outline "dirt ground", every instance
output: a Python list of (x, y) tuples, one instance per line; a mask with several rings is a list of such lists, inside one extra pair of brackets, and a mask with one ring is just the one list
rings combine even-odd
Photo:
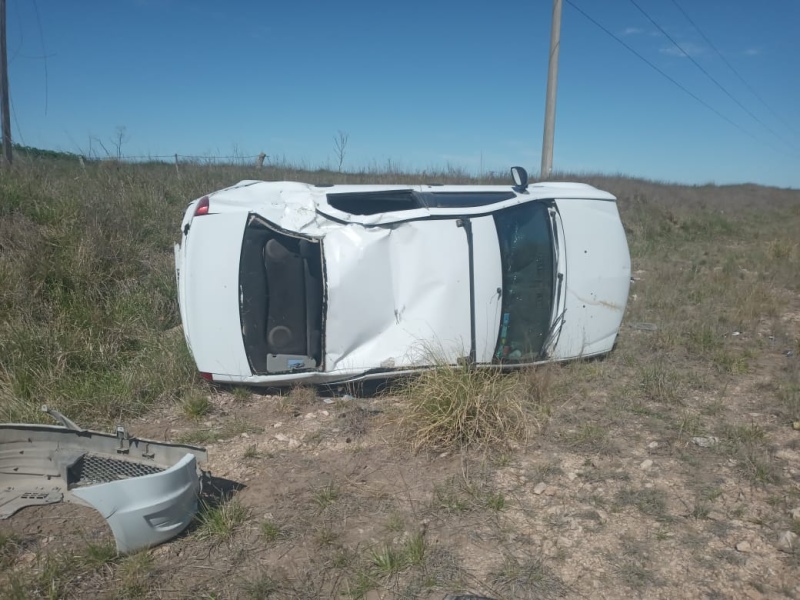
[[(222, 389), (211, 396), (211, 411), (199, 421), (187, 418), (179, 407), (163, 408), (130, 425), (136, 435), (158, 439), (207, 439), (210, 502), (237, 502), (243, 516), (216, 535), (205, 535), (199, 524), (172, 541), (135, 557), (100, 557), (70, 565), (51, 594), (28, 581), (24, 589), (45, 597), (260, 598), (443, 598), (447, 593), (478, 594), (491, 598), (800, 598), (800, 552), (781, 543), (781, 536), (798, 529), (790, 511), (800, 508), (800, 433), (772, 413), (766, 401), (773, 379), (788, 369), (797, 369), (798, 357), (768, 346), (748, 372), (722, 388), (695, 389), (679, 410), (685, 422), (678, 427), (656, 402), (636, 402), (603, 383), (626, 371), (633, 350), (653, 332), (628, 328), (623, 333), (618, 351), (606, 360), (557, 367), (556, 377), (600, 382), (575, 388), (568, 397), (555, 399), (549, 422), (527, 446), (499, 452), (448, 451), (413, 454), (397, 437), (393, 419), (403, 402), (391, 395), (362, 398), (305, 394), (291, 398)], [(60, 505), (29, 508), (0, 524), (6, 538), (15, 540), (15, 557), (5, 561), (7, 576), (45, 569), (43, 556), (93, 555), (113, 541), (105, 523), (88, 508)], [(747, 476), (741, 459), (714, 423), (748, 428), (769, 443), (755, 449), (769, 459), (769, 474), (761, 481)], [(413, 561), (399, 556), (415, 542), (421, 548)], [(15, 597), (8, 586), (2, 594)]]

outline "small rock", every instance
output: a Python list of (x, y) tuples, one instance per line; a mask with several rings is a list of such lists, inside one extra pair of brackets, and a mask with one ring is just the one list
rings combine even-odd
[(780, 535), (778, 541), (777, 545), (778, 549), (784, 552), (788, 553), (792, 553), (794, 548), (798, 543), (798, 535), (791, 531), (787, 530)]
[(282, 426), (284, 424), (281, 422), (277, 422), (273, 424), (273, 428), (278, 428)]
[(656, 441), (653, 441), (648, 444), (648, 448), (653, 449), (657, 448), (659, 445), (660, 444)]
[(792, 428), (795, 430), (800, 430), (800, 421), (794, 421), (792, 424)]
[(533, 492), (536, 495), (540, 495), (547, 489), (547, 485), (543, 482), (540, 482), (534, 487)]
[(653, 461), (650, 459), (645, 459), (640, 465), (640, 469), (645, 470), (649, 470), (653, 465)]
[(298, 440), (293, 438), (289, 438), (288, 443), (288, 447), (291, 449), (299, 447), (301, 444)]
[(735, 546), (735, 549), (739, 552), (746, 553), (750, 551), (751, 550), (751, 546), (749, 542), (745, 541), (740, 541), (742, 542), (738, 542)]
[(608, 518), (608, 513), (604, 510), (596, 507), (595, 511), (599, 517), (602, 523), (603, 522), (607, 522), (609, 517)]
[(792, 509), (790, 512), (791, 517), (796, 520), (800, 520), (800, 507), (799, 507)]
[(552, 486), (547, 486), (544, 493), (547, 496), (552, 496), (556, 495), (557, 491), (556, 487)]
[(317, 415), (315, 413), (311, 412), (304, 414), (304, 419), (306, 419), (307, 420), (316, 418)]
[(562, 536), (557, 538), (557, 542), (556, 544), (558, 548), (568, 548), (572, 546), (573, 542), (569, 539), (565, 537)]
[(450, 453), (446, 451), (439, 454), (439, 458), (446, 458), (449, 454)]
[(714, 436), (701, 436), (697, 437), (693, 437), (692, 442), (696, 445), (700, 447), (706, 448), (714, 446), (720, 442), (718, 438)]
[(322, 411), (318, 411), (320, 415), (325, 416), (329, 416), (329, 412), (326, 410), (320, 410)]
[(286, 442), (290, 439), (287, 435), (280, 433), (274, 436), (275, 439), (282, 442)]
[(250, 435), (246, 432), (243, 432), (239, 435), (243, 438), (248, 438), (249, 436)]
[(572, 472), (571, 472), (567, 474), (567, 477), (569, 481), (573, 481), (578, 477), (576, 473)]

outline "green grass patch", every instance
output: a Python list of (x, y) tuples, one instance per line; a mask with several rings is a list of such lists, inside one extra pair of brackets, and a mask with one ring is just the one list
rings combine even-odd
[(238, 497), (225, 498), (221, 503), (213, 505), (207, 503), (201, 504), (201, 509), (196, 516), (197, 526), (197, 537), (202, 540), (207, 540), (216, 544), (229, 541), (235, 533), (250, 517), (251, 510), (240, 503)]

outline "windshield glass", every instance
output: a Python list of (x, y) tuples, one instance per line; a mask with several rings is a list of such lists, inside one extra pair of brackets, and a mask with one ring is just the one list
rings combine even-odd
[(501, 211), (494, 216), (500, 246), (503, 286), (501, 323), (496, 358), (503, 362), (531, 362), (540, 356), (550, 325), (552, 310), (554, 286), (554, 254), (548, 204), (543, 202), (530, 202)]

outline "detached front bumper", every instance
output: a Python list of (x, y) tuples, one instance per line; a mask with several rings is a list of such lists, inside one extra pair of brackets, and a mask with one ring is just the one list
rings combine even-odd
[(206, 450), (197, 447), (159, 442), (129, 437), (124, 429), (118, 426), (116, 435), (81, 429), (67, 420), (71, 427), (25, 424), (0, 424), (0, 519), (8, 518), (25, 506), (69, 502), (81, 504), (95, 508), (109, 523), (119, 552), (132, 552), (159, 544), (173, 537), (188, 526), (197, 511), (202, 472), (200, 466), (207, 461)]

